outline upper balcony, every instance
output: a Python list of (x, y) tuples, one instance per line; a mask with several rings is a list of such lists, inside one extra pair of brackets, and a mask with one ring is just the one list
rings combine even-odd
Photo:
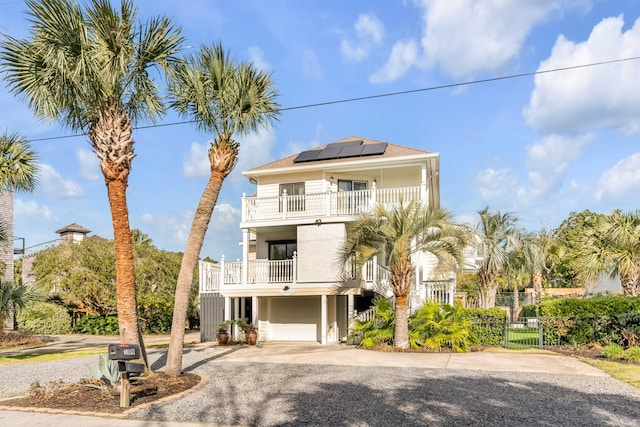
[(242, 204), (242, 225), (258, 225), (271, 222), (289, 221), (293, 219), (306, 219), (326, 217), (334, 218), (354, 216), (367, 211), (377, 204), (392, 205), (414, 201), (422, 201), (426, 203), (428, 199), (426, 187), (422, 186), (417, 186), (393, 188), (376, 188), (375, 183), (371, 189), (352, 191), (329, 191), (321, 193), (298, 195), (288, 195), (285, 190), (282, 195), (277, 197), (248, 197), (243, 195)]

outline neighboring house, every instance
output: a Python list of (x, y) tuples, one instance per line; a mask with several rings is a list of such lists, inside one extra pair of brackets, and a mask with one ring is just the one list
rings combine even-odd
[[(368, 309), (375, 295), (391, 296), (384, 259), (373, 259), (360, 271), (346, 273), (340, 266), (340, 250), (347, 232), (346, 224), (378, 203), (389, 205), (414, 201), (439, 207), (439, 154), (359, 137), (350, 137), (333, 143), (278, 160), (242, 173), (256, 188), (255, 196), (242, 196), (242, 260), (230, 262), (223, 259), (218, 263), (200, 262), (201, 330), (202, 340), (214, 339), (217, 326), (224, 319), (246, 319), (257, 327), (260, 341), (315, 341), (323, 344), (346, 340), (353, 316)], [(447, 273), (445, 277), (435, 277), (435, 257), (423, 255), (415, 258), (417, 275), (410, 302), (414, 308), (428, 299), (452, 303), (455, 289), (454, 273)]]

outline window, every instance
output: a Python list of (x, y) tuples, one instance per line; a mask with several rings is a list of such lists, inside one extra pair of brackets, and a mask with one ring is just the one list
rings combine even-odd
[(362, 190), (367, 190), (367, 181), (338, 180), (338, 192), (357, 192), (359, 193), (350, 194), (345, 197), (340, 196), (340, 208), (344, 213), (351, 214), (358, 212), (358, 209), (368, 205), (368, 193)]
[(289, 260), (293, 259), (293, 255), (297, 248), (297, 241), (276, 241), (272, 242), (269, 242), (269, 261), (281, 261), (279, 262), (270, 262), (269, 273), (269, 282), (290, 282), (292, 278), (293, 270), (292, 264)]
[[(297, 182), (293, 183), (281, 184), (279, 186), (279, 194), (282, 196), (286, 190), (287, 198), (287, 211), (305, 211), (305, 202), (304, 198), (305, 192), (305, 182)], [(280, 211), (282, 211), (283, 206), (281, 204), (279, 207)]]
[(293, 254), (297, 249), (297, 241), (281, 241), (279, 242), (269, 242), (269, 260), (276, 260), (293, 259)]

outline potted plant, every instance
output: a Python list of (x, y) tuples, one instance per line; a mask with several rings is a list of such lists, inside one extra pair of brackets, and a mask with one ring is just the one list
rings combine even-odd
[(248, 323), (242, 320), (237, 322), (238, 327), (245, 333), (245, 340), (248, 345), (255, 345), (257, 341), (257, 331), (252, 323)]
[(229, 335), (228, 328), (236, 322), (232, 320), (226, 320), (220, 324), (217, 330), (216, 338), (217, 338), (218, 345), (226, 345), (229, 341)]

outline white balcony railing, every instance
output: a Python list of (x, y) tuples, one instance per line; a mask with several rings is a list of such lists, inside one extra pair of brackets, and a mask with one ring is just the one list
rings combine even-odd
[[(223, 256), (221, 262), (217, 264), (204, 261), (200, 261), (199, 265), (200, 281), (200, 293), (212, 293), (219, 292), (225, 287), (230, 288), (237, 287), (244, 284), (243, 269), (242, 261), (226, 262)], [(246, 285), (263, 284), (295, 283), (297, 274), (296, 261), (296, 256), (294, 253), (294, 258), (286, 260), (263, 260), (249, 261), (247, 265)]]
[[(227, 289), (236, 289), (244, 286), (249, 287), (256, 285), (273, 285), (279, 287), (284, 283), (290, 283), (295, 284), (297, 280), (297, 254), (294, 253), (293, 259), (283, 260), (256, 260), (247, 262), (247, 267), (246, 283), (243, 274), (243, 263), (240, 261), (226, 262), (223, 256), (219, 264), (203, 261), (199, 262), (199, 285), (200, 293), (217, 293)], [(389, 281), (390, 273), (388, 269), (377, 264), (376, 259), (371, 259), (363, 266), (360, 274), (347, 274), (344, 279), (359, 279), (364, 287), (375, 291), (386, 296), (390, 292)]]
[(242, 205), (242, 222), (274, 221), (282, 219), (333, 216), (355, 215), (365, 212), (377, 204), (392, 205), (402, 202), (406, 203), (411, 201), (424, 200), (426, 193), (421, 186), (376, 189), (375, 184), (372, 189), (354, 191), (317, 193), (301, 195), (289, 195), (285, 192), (279, 197), (247, 197), (243, 194)]

